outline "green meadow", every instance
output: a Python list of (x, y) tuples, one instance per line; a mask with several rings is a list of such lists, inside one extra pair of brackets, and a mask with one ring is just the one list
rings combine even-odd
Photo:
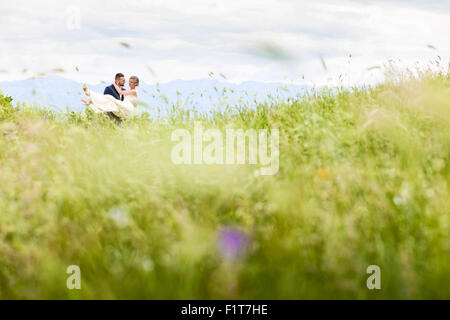
[[(61, 114), (33, 106), (17, 106), (4, 91), (0, 98), (0, 299), (210, 299), (450, 299), (450, 80), (448, 72), (425, 72), (417, 76), (396, 77), (372, 87), (321, 89), (285, 102), (270, 101), (252, 108), (245, 104), (203, 114), (173, 107), (167, 117), (150, 118), (146, 112), (117, 125), (107, 117), (90, 112)], [(201, 122), (204, 128), (279, 129), (279, 172), (274, 175), (259, 175), (259, 165), (175, 165), (170, 157), (175, 144), (170, 138), (175, 129), (193, 130), (195, 122)], [(370, 275), (366, 271), (369, 265), (378, 265), (381, 272), (381, 289), (368, 290), (366, 282)], [(67, 268), (72, 265), (80, 266), (81, 289), (69, 290)], [(238, 234), (237, 248), (222, 247), (227, 233)]]

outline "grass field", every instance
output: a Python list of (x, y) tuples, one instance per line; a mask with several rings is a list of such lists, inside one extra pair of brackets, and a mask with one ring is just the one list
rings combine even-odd
[[(357, 299), (450, 298), (450, 78), (446, 72), (390, 80), (372, 88), (320, 90), (295, 101), (261, 104), (255, 109), (242, 106), (202, 115), (175, 108), (167, 119), (150, 119), (143, 114), (117, 126), (106, 117), (88, 112), (63, 115), (32, 107), (18, 108), (3, 95), (0, 99), (0, 299), (26, 298), (89, 299), (129, 298), (160, 299), (277, 299), (346, 298)], [(192, 129), (194, 121), (202, 121), (204, 128), (280, 128), (280, 168), (277, 175), (257, 176), (256, 165), (174, 165), (171, 160), (171, 133), (178, 128)], [(67, 267), (75, 264), (81, 269), (81, 290), (70, 290), (66, 287)], [(381, 272), (381, 290), (369, 290), (366, 285), (368, 265), (379, 265)]]

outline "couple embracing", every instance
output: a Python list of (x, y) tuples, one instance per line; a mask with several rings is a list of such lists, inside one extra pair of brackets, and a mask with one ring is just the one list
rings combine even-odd
[(109, 117), (115, 120), (119, 123), (123, 120), (131, 116), (135, 107), (136, 107), (138, 94), (136, 87), (139, 86), (139, 79), (136, 75), (129, 78), (129, 90), (123, 88), (126, 82), (125, 77), (121, 72), (115, 75), (115, 80), (113, 84), (105, 88), (104, 93), (102, 94), (90, 91), (84, 83), (83, 89), (87, 96), (87, 98), (81, 98), (83, 102), (97, 113), (107, 113)]

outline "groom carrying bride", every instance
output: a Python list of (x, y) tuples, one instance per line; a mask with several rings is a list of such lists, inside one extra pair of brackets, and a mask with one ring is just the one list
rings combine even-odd
[(110, 118), (115, 120), (119, 125), (122, 120), (131, 116), (137, 104), (137, 97), (138, 95), (136, 87), (139, 86), (139, 78), (136, 76), (131, 76), (129, 80), (129, 91), (122, 87), (125, 83), (125, 77), (121, 72), (115, 75), (115, 82), (111, 85), (105, 88), (104, 95), (96, 92), (91, 92), (84, 83), (83, 89), (88, 98), (81, 98), (83, 102), (97, 113), (107, 113)]
[[(114, 85), (111, 85), (106, 87), (104, 91), (104, 95), (110, 95), (114, 97), (119, 100), (123, 101), (124, 100), (124, 96), (119, 94), (115, 88)], [(126, 90), (122, 87), (125, 85), (126, 79), (125, 81), (125, 76), (121, 73), (117, 73), (115, 76), (115, 84), (122, 88), (124, 90)], [(112, 112), (107, 112), (107, 114), (111, 119), (116, 120), (116, 122), (120, 124), (122, 120), (118, 117)]]

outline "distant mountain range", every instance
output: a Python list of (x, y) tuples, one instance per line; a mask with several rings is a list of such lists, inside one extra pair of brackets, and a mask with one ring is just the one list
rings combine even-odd
[[(139, 109), (154, 114), (161, 112), (174, 105), (203, 112), (225, 107), (229, 105), (246, 105), (253, 107), (257, 103), (272, 100), (286, 100), (290, 97), (302, 96), (309, 89), (304, 86), (297, 86), (278, 83), (268, 83), (249, 81), (237, 84), (210, 79), (201, 79), (199, 80), (177, 80), (162, 84), (150, 85), (142, 82), (138, 88), (139, 96)], [(50, 108), (56, 111), (77, 111), (84, 110), (85, 106), (80, 102), (80, 97), (84, 96), (81, 83), (60, 76), (53, 75), (44, 77), (40, 77), (8, 82), (0, 82), (0, 90), (6, 95), (13, 97), (14, 101), (32, 103), (36, 105)], [(102, 92), (109, 83), (89, 85), (90, 90)]]

